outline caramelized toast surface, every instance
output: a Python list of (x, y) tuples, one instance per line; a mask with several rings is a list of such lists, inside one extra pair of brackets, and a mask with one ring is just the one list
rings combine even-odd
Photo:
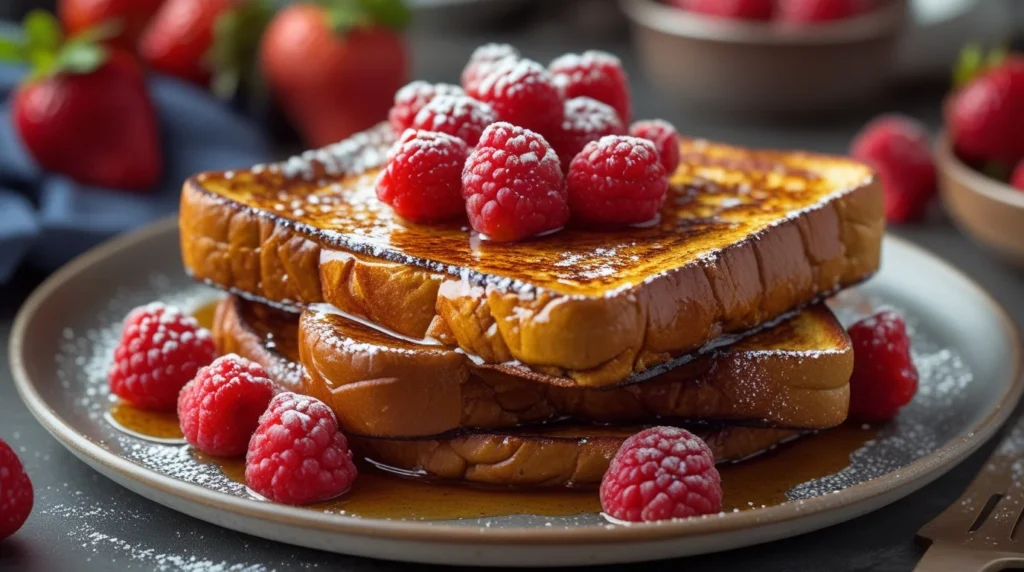
[(181, 238), (185, 267), (197, 278), (252, 299), (297, 308), (324, 302), (403, 336), (433, 338), (493, 365), (516, 362), (538, 374), (592, 387), (615, 385), (672, 361), (796, 311), (870, 276), (878, 267), (883, 225), (881, 187), (868, 167), (848, 159), (797, 152), (755, 151), (691, 139), (682, 143), (682, 161), (659, 219), (651, 226), (614, 231), (571, 229), (520, 243), (502, 244), (479, 241), (460, 224), (420, 226), (403, 223), (374, 197), (373, 181), (391, 136), (380, 128), (283, 164), (237, 172), (200, 174), (185, 183), (181, 207)]
[(872, 184), (873, 174), (869, 167), (844, 158), (796, 152), (751, 151), (694, 139), (682, 142), (680, 167), (671, 180), (669, 195), (658, 219), (649, 225), (616, 231), (567, 228), (550, 235), (518, 243), (495, 243), (473, 237), (464, 221), (446, 224), (416, 225), (401, 220), (375, 196), (374, 181), (391, 138), (385, 128), (363, 135), (362, 144), (354, 143), (308, 155), (279, 167), (226, 173), (204, 173), (190, 180), (186, 186), (290, 223), (325, 246), (419, 267), (454, 276), (470, 275), (475, 283), (487, 282), (523, 290), (540, 289), (574, 296), (603, 297), (625, 288), (633, 288), (662, 273), (671, 272), (741, 242), (754, 239), (769, 228), (819, 208), (838, 197)]
[[(384, 438), (427, 437), (459, 430), (493, 430), (569, 419), (581, 423), (647, 423), (657, 419), (677, 421), (714, 421), (796, 429), (820, 429), (838, 425), (846, 419), (853, 352), (847, 335), (827, 308), (818, 305), (764, 332), (641, 383), (601, 389), (557, 385), (523, 378), (512, 371), (477, 365), (461, 353), (439, 346), (424, 346), (392, 337), (334, 314), (307, 310), (299, 323), (294, 315), (230, 297), (221, 303), (213, 331), (218, 344), (262, 363), (274, 377), (276, 372), (294, 373), (296, 354), (301, 358), (302, 385), (296, 388), (290, 375), (279, 384), (324, 400), (333, 408), (343, 429), (350, 435)], [(251, 321), (253, 315), (274, 316), (272, 320)]]

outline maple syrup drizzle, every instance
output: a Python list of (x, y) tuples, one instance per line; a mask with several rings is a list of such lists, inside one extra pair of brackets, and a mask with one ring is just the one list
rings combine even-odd
[[(382, 471), (364, 463), (352, 490), (339, 498), (308, 506), (312, 510), (365, 518), (415, 520), (450, 520), (464, 518), (481, 518), (521, 514), (544, 516), (570, 516), (599, 512), (600, 504), (596, 490), (518, 490), (465, 486), (404, 477)], [(746, 510), (777, 505), (787, 501), (786, 492), (802, 483), (839, 472), (850, 465), (850, 455), (877, 436), (878, 428), (848, 422), (842, 426), (799, 438), (743, 461), (718, 465), (723, 491), (723, 511)], [(175, 414), (141, 410), (123, 402), (114, 402), (105, 417), (114, 428), (135, 437), (163, 444), (184, 444)], [(236, 482), (245, 483), (244, 458), (219, 459), (192, 450), (195, 461), (217, 466), (224, 476)], [(199, 308), (194, 315), (203, 327), (211, 327), (217, 301)]]

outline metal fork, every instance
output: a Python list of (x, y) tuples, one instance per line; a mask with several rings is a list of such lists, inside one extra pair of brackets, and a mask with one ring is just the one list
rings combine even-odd
[(1024, 469), (1024, 419), (1020, 419), (1004, 439), (961, 497), (952, 505), (921, 529), (918, 535), (933, 542), (915, 569), (916, 572), (960, 572), (1001, 570), (1007, 567), (1024, 565)]

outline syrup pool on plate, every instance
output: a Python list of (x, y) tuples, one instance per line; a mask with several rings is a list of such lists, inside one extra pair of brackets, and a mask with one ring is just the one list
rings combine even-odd
[[(560, 489), (513, 490), (448, 484), (392, 475), (362, 462), (359, 477), (351, 490), (340, 498), (306, 507), (313, 510), (358, 517), (415, 520), (445, 520), (527, 514), (542, 516), (568, 516), (600, 512), (600, 504), (596, 490), (575, 491)], [(787, 501), (786, 491), (802, 483), (839, 472), (849, 466), (851, 454), (876, 436), (877, 430), (869, 426), (849, 423), (836, 428), (807, 435), (743, 461), (719, 465), (723, 490), (723, 511), (744, 510), (780, 504)], [(181, 432), (173, 415), (140, 410), (118, 402), (111, 405), (107, 418), (118, 429), (136, 437), (160, 443), (181, 443)], [(194, 463), (216, 466), (224, 476), (238, 483), (244, 483), (244, 462), (242, 458), (220, 459), (192, 452)]]

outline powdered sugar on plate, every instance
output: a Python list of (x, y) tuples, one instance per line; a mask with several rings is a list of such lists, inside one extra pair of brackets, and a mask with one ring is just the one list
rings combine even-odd
[[(208, 288), (190, 283), (185, 278), (156, 275), (150, 278), (145, 289), (119, 289), (83, 329), (69, 328), (62, 332), (59, 351), (55, 358), (63, 394), (75, 416), (83, 413), (88, 420), (75, 423), (83, 433), (106, 449), (151, 471), (226, 494), (259, 502), (250, 496), (243, 485), (224, 475), (218, 466), (204, 462), (186, 446), (156, 443), (119, 432), (103, 418), (112, 403), (107, 387), (107, 372), (120, 330), (120, 320), (135, 306), (158, 299), (191, 312), (220, 295)], [(896, 471), (948, 443), (968, 424), (965, 418), (971, 411), (960, 402), (971, 398), (973, 374), (956, 349), (944, 346), (934, 332), (924, 327), (914, 315), (906, 314), (907, 323), (912, 332), (914, 360), (920, 372), (921, 388), (916, 398), (895, 421), (882, 428), (876, 438), (852, 454), (850, 466), (838, 472), (800, 484), (788, 491), (787, 498), (795, 502), (832, 493), (851, 486)], [(466, 526), (556, 526), (561, 527), (599, 525), (603, 522), (598, 514), (568, 517), (515, 516), (447, 521)], [(834, 309), (847, 323), (878, 305), (881, 301), (844, 296)], [(101, 530), (81, 527), (82, 541), (96, 545), (117, 544)]]

